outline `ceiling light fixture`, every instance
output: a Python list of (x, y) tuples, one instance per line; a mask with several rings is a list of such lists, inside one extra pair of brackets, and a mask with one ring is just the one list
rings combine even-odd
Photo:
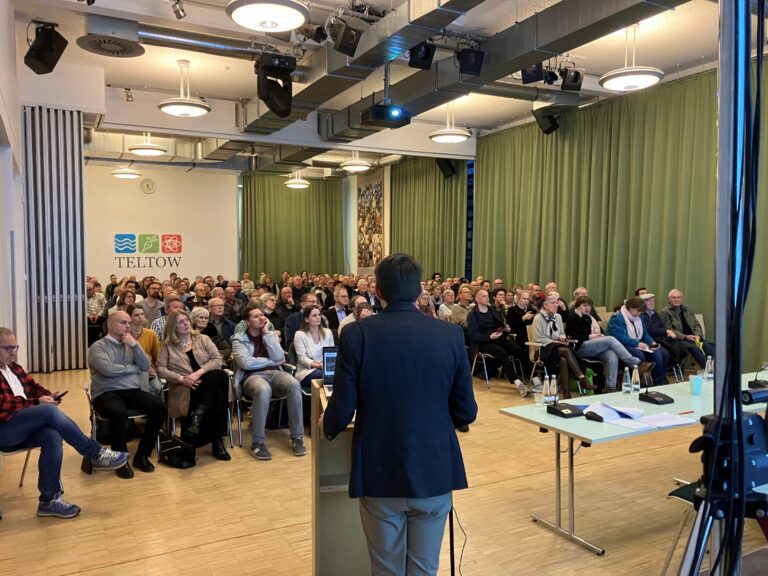
[(186, 14), (182, 0), (173, 0), (171, 3), (171, 7), (174, 14), (177, 19), (180, 20), (186, 17)]
[(208, 103), (201, 99), (190, 96), (189, 82), (189, 72), (190, 62), (186, 60), (177, 60), (180, 70), (180, 96), (165, 100), (157, 104), (158, 108), (163, 112), (170, 115), (180, 117), (198, 117), (206, 114), (211, 111), (211, 107)]
[(237, 24), (248, 29), (266, 32), (280, 32), (293, 30), (298, 28), (310, 19), (310, 11), (308, 3), (302, 0), (230, 0), (225, 9), (227, 15)]
[(297, 171), (290, 179), (286, 180), (285, 185), (286, 187), (294, 189), (305, 189), (310, 186), (310, 182), (308, 180), (301, 178), (301, 171)]
[(364, 160), (359, 159), (357, 150), (352, 152), (352, 159), (344, 161), (340, 164), (340, 168), (345, 171), (351, 174), (355, 174), (367, 171), (371, 168), (371, 164)]
[(446, 128), (432, 132), (428, 137), (433, 141), (442, 144), (448, 144), (464, 142), (471, 137), (471, 132), (464, 128), (455, 128), (455, 103), (452, 101), (447, 104)]
[(664, 76), (664, 71), (654, 67), (635, 66), (636, 34), (637, 25), (631, 27), (632, 29), (632, 65), (628, 66), (629, 28), (625, 30), (625, 67), (611, 71), (603, 75), (599, 80), (599, 84), (605, 89), (618, 92), (627, 92), (639, 90), (647, 88), (656, 84), (662, 80)]
[(137, 179), (141, 177), (141, 173), (134, 169), (130, 167), (118, 168), (111, 172), (112, 176), (119, 179)]
[(160, 145), (151, 143), (151, 134), (148, 132), (143, 133), (144, 141), (143, 143), (134, 145), (128, 147), (128, 151), (132, 154), (140, 156), (154, 157), (163, 155), (167, 153), (166, 149)]

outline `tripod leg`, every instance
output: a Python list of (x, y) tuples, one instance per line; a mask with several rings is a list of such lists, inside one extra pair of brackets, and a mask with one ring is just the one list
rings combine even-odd
[(702, 505), (696, 515), (681, 563), (678, 573), (679, 576), (696, 576), (700, 569), (708, 542), (713, 520), (709, 514), (705, 515), (703, 511), (706, 506)]

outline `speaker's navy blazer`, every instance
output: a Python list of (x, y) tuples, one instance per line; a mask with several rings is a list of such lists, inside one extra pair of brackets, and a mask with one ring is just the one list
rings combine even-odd
[(467, 480), (455, 428), (473, 422), (477, 414), (468, 359), (461, 327), (422, 315), (412, 303), (392, 303), (380, 313), (347, 325), (341, 335), (332, 395), (324, 416), (324, 433), (331, 439), (347, 426), (356, 410), (349, 492), (350, 496), (418, 498), (432, 497), (467, 487)]

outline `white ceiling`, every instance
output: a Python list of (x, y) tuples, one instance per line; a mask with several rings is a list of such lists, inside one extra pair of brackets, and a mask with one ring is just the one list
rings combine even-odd
[[(191, 86), (193, 93), (210, 98), (234, 100), (248, 100), (256, 96), (256, 81), (250, 61), (145, 45), (146, 53), (138, 58), (120, 59), (95, 55), (80, 49), (74, 41), (85, 33), (85, 14), (92, 12), (132, 19), (145, 23), (244, 39), (250, 38), (249, 31), (239, 28), (222, 13), (227, 0), (184, 0), (187, 18), (180, 21), (174, 18), (167, 0), (96, 0), (93, 6), (74, 0), (16, 0), (18, 50), (21, 56), (26, 52), (26, 29), (31, 19), (54, 21), (69, 43), (61, 61), (104, 68), (106, 82), (112, 86), (138, 88), (167, 93), (178, 92), (178, 59), (191, 60)], [(637, 64), (655, 66), (665, 71), (667, 81), (703, 67), (711, 67), (717, 56), (718, 4), (707, 0), (693, 0), (676, 9), (640, 23), (637, 32)], [(453, 25), (454, 29), (482, 37), (487, 37), (553, 4), (554, 0), (487, 0)], [(456, 124), (487, 130), (503, 126), (530, 115), (531, 103), (475, 94), (462, 99), (456, 103)], [(621, 31), (570, 51), (568, 58), (590, 75), (597, 76), (624, 65), (625, 32)], [(313, 4), (313, 22), (320, 25), (333, 8), (348, 4), (343, 0), (327, 0)], [(420, 120), (442, 123), (445, 117), (445, 107), (439, 107), (419, 116)], [(370, 4), (380, 8), (390, 9), (390, 1), (376, 0)], [(275, 42), (257, 34), (255, 40)]]

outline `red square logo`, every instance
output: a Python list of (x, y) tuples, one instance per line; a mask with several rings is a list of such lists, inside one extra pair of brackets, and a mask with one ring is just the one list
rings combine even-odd
[(172, 254), (181, 253), (182, 251), (182, 235), (178, 234), (163, 234), (161, 237), (161, 249), (162, 253)]

